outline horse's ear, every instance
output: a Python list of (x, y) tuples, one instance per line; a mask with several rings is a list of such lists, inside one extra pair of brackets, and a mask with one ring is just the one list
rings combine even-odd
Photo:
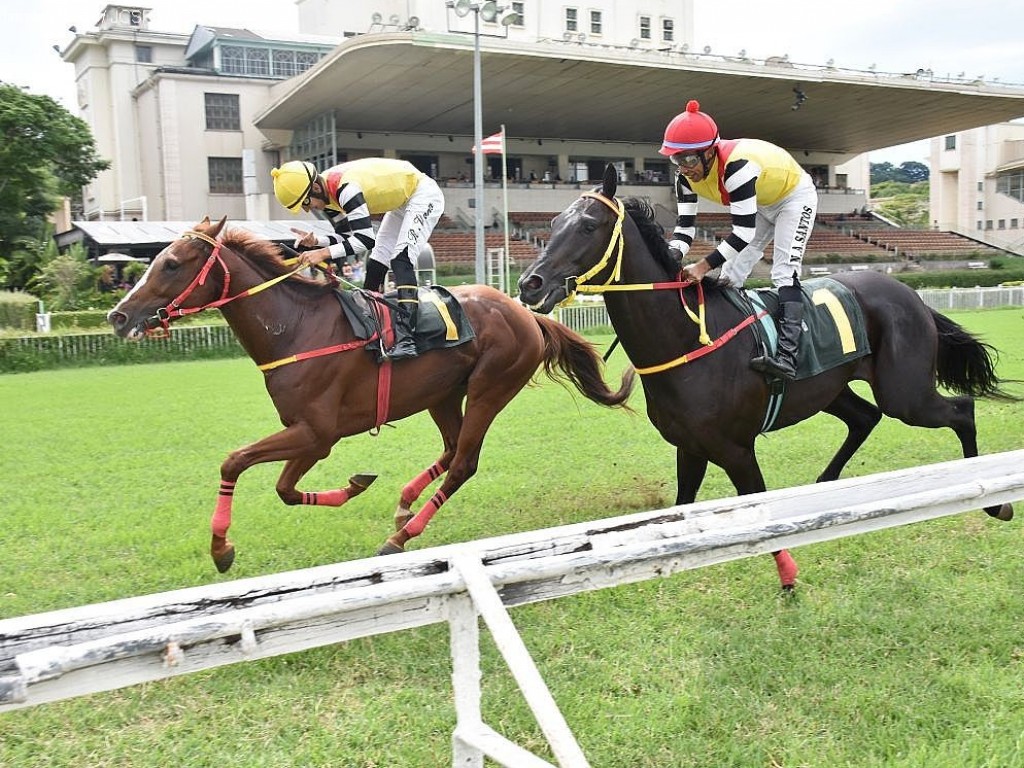
[(618, 177), (618, 173), (614, 165), (607, 164), (603, 179), (602, 193), (605, 197), (614, 198), (617, 189)]
[[(218, 223), (209, 230), (209, 234), (213, 237), (218, 237), (226, 222), (228, 218), (226, 214)], [(210, 222), (208, 217), (204, 220), (208, 223)]]

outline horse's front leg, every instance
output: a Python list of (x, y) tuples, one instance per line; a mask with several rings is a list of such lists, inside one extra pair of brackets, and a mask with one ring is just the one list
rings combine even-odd
[[(730, 461), (719, 464), (724, 469), (740, 495), (763, 492), (767, 489), (752, 446), (748, 447), (737, 447), (729, 457)], [(794, 591), (798, 568), (794, 559), (788, 551), (784, 549), (772, 552), (782, 589), (788, 593)]]
[(286, 505), (309, 505), (339, 507), (368, 488), (378, 477), (374, 474), (356, 474), (350, 477), (346, 487), (320, 491), (298, 491), (296, 486), (300, 479), (319, 461), (307, 456), (287, 461), (276, 485), (276, 491)]
[(221, 465), (221, 480), (217, 504), (211, 522), (211, 555), (218, 571), (223, 574), (232, 566), (236, 550), (226, 535), (231, 524), (233, 495), (238, 477), (247, 469), (256, 464), (282, 460), (308, 463), (309, 467), (329, 454), (331, 446), (320, 439), (308, 425), (300, 422), (292, 425), (279, 432), (232, 452)]

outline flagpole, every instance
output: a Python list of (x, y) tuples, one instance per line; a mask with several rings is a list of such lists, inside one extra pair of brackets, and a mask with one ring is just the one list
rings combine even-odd
[(510, 275), (509, 268), (510, 255), (509, 246), (508, 190), (507, 185), (507, 158), (505, 125), (501, 124), (501, 143), (503, 178), (504, 235), (504, 261), (501, 268), (500, 289), (505, 293), (510, 292), (509, 279)]
[(475, 227), (475, 278), (477, 283), (486, 283), (485, 263), (484, 202), (484, 154), (482, 150), (482, 87), (480, 41), (480, 9), (476, 7), (474, 17), (474, 57), (473, 61), (474, 87), (474, 144), (477, 148), (474, 166), (474, 193), (476, 214)]

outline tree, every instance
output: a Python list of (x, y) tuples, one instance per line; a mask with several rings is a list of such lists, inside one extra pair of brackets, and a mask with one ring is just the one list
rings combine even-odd
[(7, 257), (20, 240), (38, 238), (45, 229), (47, 217), (59, 207), (61, 196), (74, 197), (103, 170), (109, 168), (109, 162), (99, 157), (88, 125), (48, 96), (32, 94), (17, 86), (0, 81), (0, 258)]
[(881, 163), (870, 163), (870, 183), (873, 185), (888, 181), (893, 181), (895, 178), (895, 168), (891, 163), (887, 162)]
[(929, 167), (919, 162), (911, 161), (906, 161), (901, 164), (894, 174), (894, 180), (909, 183), (914, 183), (922, 181), (928, 181), (930, 177), (930, 171)]

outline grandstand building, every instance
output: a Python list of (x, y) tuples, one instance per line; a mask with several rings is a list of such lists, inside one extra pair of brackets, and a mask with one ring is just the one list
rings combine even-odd
[[(471, 226), (478, 215), (494, 225), (503, 204), (501, 173), (507, 173), (509, 217), (527, 242), (551, 212), (561, 210), (612, 163), (619, 169), (622, 193), (648, 197), (666, 227), (675, 219), (669, 166), (657, 152), (665, 124), (693, 96), (715, 117), (724, 136), (765, 138), (788, 148), (819, 183), (822, 216), (841, 216), (870, 206), (868, 150), (934, 137), (932, 217), (936, 227), (1011, 247), (1024, 228), (1022, 127), (1006, 122), (1024, 114), (1024, 87), (937, 77), (927, 72), (883, 74), (792, 62), (784, 53), (761, 60), (693, 47), (693, 0), (592, 0), (584, 7), (533, 0), (506, 3), (515, 14), (508, 26), (438, 0), (369, 0), (360, 3), (296, 0), (300, 34), (197, 25), (191, 34), (160, 32), (146, 8), (108, 4), (94, 30), (78, 33), (61, 55), (74, 65), (80, 111), (93, 130), (100, 154), (113, 162), (85, 192), (80, 220), (198, 221), (204, 216), (260, 221), (285, 218), (272, 197), (269, 169), (287, 159), (309, 159), (321, 167), (364, 156), (383, 155), (407, 159), (445, 185), (447, 216), (438, 236)], [(474, 62), (477, 45), (481, 61), (483, 136), (505, 129), (506, 154), (487, 156), (485, 195), (478, 206), (473, 182)]]

